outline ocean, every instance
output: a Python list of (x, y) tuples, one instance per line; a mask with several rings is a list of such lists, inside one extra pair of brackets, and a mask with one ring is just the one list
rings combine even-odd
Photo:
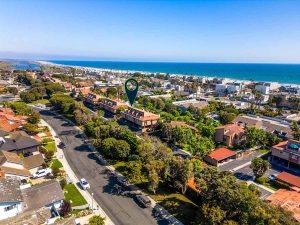
[(65, 65), (89, 67), (108, 69), (137, 71), (152, 72), (160, 72), (174, 74), (214, 77), (235, 79), (240, 80), (250, 80), (259, 81), (276, 82), (288, 84), (300, 84), (300, 64), (258, 64), (250, 63), (252, 64), (240, 63), (178, 63), (156, 62), (128, 62), (106, 61), (78, 61), (56, 60), (50, 61), (51, 62)]

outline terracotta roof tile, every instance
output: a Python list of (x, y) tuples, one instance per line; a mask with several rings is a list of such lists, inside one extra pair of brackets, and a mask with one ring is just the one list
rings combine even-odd
[(298, 187), (299, 189), (300, 187), (300, 177), (298, 176), (296, 176), (286, 172), (282, 172), (275, 178), (277, 179), (289, 184), (289, 185)]
[(209, 157), (214, 159), (218, 161), (220, 161), (233, 156), (236, 155), (236, 152), (230, 150), (225, 148), (219, 148), (215, 150), (208, 155)]
[(293, 216), (296, 220), (300, 222), (300, 206), (299, 208), (300, 202), (300, 193), (293, 191), (282, 189), (280, 189), (274, 193), (267, 198), (266, 200), (270, 202), (271, 204), (275, 205), (280, 206), (292, 212), (293, 212)]

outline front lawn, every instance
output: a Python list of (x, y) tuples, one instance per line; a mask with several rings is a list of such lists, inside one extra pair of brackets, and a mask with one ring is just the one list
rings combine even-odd
[(87, 204), (87, 202), (75, 186), (74, 184), (67, 184), (64, 189), (65, 200), (70, 201), (72, 207), (77, 206), (79, 206)]
[(44, 145), (44, 148), (48, 150), (49, 151), (54, 151), (55, 153), (56, 149), (56, 145), (54, 141), (50, 142), (48, 142), (48, 143)]
[(52, 163), (52, 167), (57, 168), (62, 168), (63, 166), (61, 162), (57, 159), (53, 159)]

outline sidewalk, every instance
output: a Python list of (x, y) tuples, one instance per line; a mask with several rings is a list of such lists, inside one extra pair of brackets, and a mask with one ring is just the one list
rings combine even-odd
[(275, 193), (275, 191), (265, 186), (259, 184), (253, 181), (248, 181), (247, 183), (253, 184), (271, 193)]
[[(79, 180), (74, 173), (68, 163), (64, 155), (63, 150), (57, 147), (57, 150), (56, 155), (60, 162), (61, 162), (66, 173), (70, 179), (75, 185), (78, 190), (86, 200), (90, 206), (91, 208), (93, 204), (94, 212), (94, 214), (102, 215), (101, 216), (106, 218), (106, 225), (114, 225), (114, 224), (106, 214), (100, 206), (99, 203), (97, 203), (95, 199), (93, 199), (90, 193), (81, 189), (76, 185), (79, 181)], [(49, 127), (50, 132), (55, 142), (56, 146), (58, 146), (60, 142), (60, 139), (56, 137), (57, 135), (56, 133), (49, 124), (45, 121), (41, 119), (41, 120), (40, 124)], [(86, 217), (87, 220), (90, 217)], [(84, 221), (79, 220), (82, 222)]]

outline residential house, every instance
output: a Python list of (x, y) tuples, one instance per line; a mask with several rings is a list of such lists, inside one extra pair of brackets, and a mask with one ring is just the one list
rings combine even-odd
[(102, 98), (99, 104), (100, 108), (111, 114), (116, 114), (118, 109), (122, 108), (125, 109), (128, 107), (128, 106), (129, 105), (124, 102), (120, 102), (122, 101), (115, 100), (108, 98)]
[(14, 152), (18, 154), (35, 154), (39, 153), (39, 149), (40, 143), (34, 139), (29, 136), (28, 134), (23, 131), (18, 131), (10, 133), (9, 137), (0, 137), (0, 150)]
[(217, 166), (221, 163), (222, 163), (230, 159), (235, 159), (237, 155), (238, 154), (234, 151), (230, 150), (226, 148), (218, 148), (212, 152), (204, 158), (205, 161), (212, 165)]
[(42, 154), (38, 154), (29, 156), (24, 158), (20, 158), (16, 153), (4, 151), (0, 151), (0, 171), (3, 172), (5, 177), (16, 177), (20, 179), (26, 179), (32, 176), (33, 172), (34, 173), (45, 163)]
[(287, 210), (291, 211), (293, 214), (294, 219), (300, 222), (300, 206), (299, 208), (300, 202), (300, 193), (296, 191), (283, 189), (280, 189), (265, 199), (270, 203), (270, 204), (284, 208)]
[(22, 193), (24, 200), (24, 209), (27, 210), (36, 210), (40, 208), (45, 207), (49, 208), (59, 215), (58, 214), (57, 210), (59, 209), (64, 199), (64, 195), (60, 185), (58, 181), (54, 180), (50, 180), (50, 181), (45, 182), (32, 186), (28, 188), (22, 189)]
[(239, 116), (234, 119), (233, 123), (245, 127), (256, 127), (260, 129), (262, 129), (268, 132), (275, 134), (279, 137), (284, 139), (289, 138), (293, 138), (292, 130), (290, 128), (290, 124), (286, 121), (279, 119), (273, 118), (261, 117), (253, 115), (242, 115), (244, 116)]
[(188, 110), (189, 107), (192, 106), (196, 108), (203, 108), (208, 106), (210, 104), (206, 101), (199, 101), (195, 99), (188, 99), (190, 100), (185, 100), (173, 102), (172, 104), (185, 111)]
[(8, 132), (16, 131), (18, 128), (22, 127), (22, 125), (27, 123), (27, 116), (17, 115), (9, 108), (0, 108), (0, 129), (4, 130)]
[(264, 95), (269, 95), (270, 93), (270, 86), (268, 84), (264, 83), (263, 84), (259, 84), (255, 86), (255, 89), (259, 92)]
[(69, 92), (72, 91), (73, 87), (71, 83), (67, 82), (61, 82), (61, 84), (65, 89), (65, 90)]
[(0, 221), (7, 218), (15, 216), (22, 212), (23, 206), (23, 198), (22, 193), (20, 187), (20, 183), (16, 179), (10, 178), (6, 178), (0, 177)]
[(288, 167), (293, 166), (299, 167), (300, 165), (300, 141), (293, 140), (289, 140), (287, 141), (283, 141), (276, 145), (271, 148), (272, 152), (272, 160), (274, 163), (278, 162), (282, 162), (286, 164)]
[(84, 99), (86, 102), (95, 106), (98, 106), (100, 102), (100, 100), (104, 97), (102, 96), (91, 92), (87, 94), (84, 98)]
[(245, 132), (244, 128), (241, 126), (234, 124), (227, 124), (229, 125), (220, 126), (215, 129), (216, 130), (215, 137), (215, 141), (219, 143), (222, 143), (228, 146), (232, 146), (240, 144), (243, 140), (243, 139)]
[[(26, 211), (17, 215), (13, 217), (8, 218), (3, 220), (0, 220), (0, 225), (16, 225), (20, 224), (25, 225), (35, 225), (48, 224), (49, 221), (50, 223), (51, 214), (51, 210), (48, 208), (44, 207), (37, 210)], [(74, 225), (75, 225), (75, 223), (71, 224)], [(68, 224), (63, 224), (66, 225)]]
[(151, 128), (157, 124), (158, 120), (160, 117), (159, 115), (149, 112), (145, 111), (141, 109), (130, 107), (127, 108), (127, 109), (122, 112), (121, 113), (123, 119), (127, 122), (134, 127), (139, 129), (140, 130), (145, 131), (150, 128)]
[[(58, 181), (52, 180), (35, 185), (34, 186), (24, 187), (21, 188), (18, 180), (10, 178), (0, 178), (0, 220), (1, 220), (18, 215), (17, 219), (5, 220), (6, 224), (14, 224), (13, 221), (19, 221), (25, 219), (24, 215), (31, 216), (33, 212), (45, 212), (40, 215), (49, 222), (49, 217), (56, 219), (59, 215), (58, 211), (60, 208), (64, 198), (64, 194)], [(50, 211), (50, 216), (48, 210), (44, 210), (44, 208), (48, 208)], [(24, 216), (21, 216), (22, 213)], [(2, 222), (0, 221), (0, 225)]]

